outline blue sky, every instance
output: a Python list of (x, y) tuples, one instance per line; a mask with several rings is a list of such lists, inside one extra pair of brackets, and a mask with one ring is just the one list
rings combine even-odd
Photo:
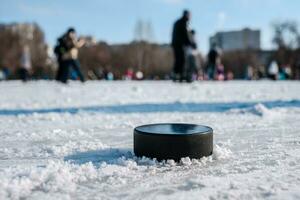
[(300, 22), (300, 0), (0, 0), (0, 23), (21, 22), (36, 22), (41, 26), (45, 33), (47, 42), (52, 46), (55, 42), (57, 37), (63, 33), (67, 27), (74, 26), (81, 35), (92, 35), (98, 40), (104, 40), (110, 43), (123, 43), (132, 41), (134, 36), (134, 28), (138, 19), (151, 21), (154, 33), (154, 38), (156, 42), (166, 43), (170, 41), (170, 35), (173, 23), (181, 14), (183, 9), (188, 8), (192, 13), (191, 27), (197, 31), (197, 36), (200, 48), (205, 53), (208, 49), (208, 37), (220, 30), (234, 30), (246, 27), (261, 29), (262, 33), (262, 48), (272, 48), (271, 40), (272, 34), (271, 27), (271, 23), (277, 20), (283, 20), (290, 19)]

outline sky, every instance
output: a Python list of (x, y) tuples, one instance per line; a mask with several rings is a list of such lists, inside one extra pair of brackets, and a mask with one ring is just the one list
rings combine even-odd
[(138, 20), (150, 21), (153, 28), (153, 38), (155, 42), (162, 43), (169, 43), (170, 41), (172, 26), (175, 20), (181, 16), (183, 9), (190, 9), (192, 16), (190, 27), (196, 30), (198, 44), (201, 51), (207, 52), (209, 47), (208, 38), (218, 31), (238, 30), (247, 27), (261, 30), (261, 47), (265, 49), (269, 49), (273, 47), (272, 42), (272, 31), (271, 24), (276, 21), (293, 20), (300, 23), (300, 0), (0, 0), (0, 23), (25, 22), (36, 22), (43, 29), (47, 43), (51, 45), (55, 44), (57, 37), (64, 33), (68, 27), (75, 27), (79, 35), (89, 35), (93, 36), (98, 40), (106, 41), (111, 44), (124, 43), (131, 42), (134, 38), (134, 30)]

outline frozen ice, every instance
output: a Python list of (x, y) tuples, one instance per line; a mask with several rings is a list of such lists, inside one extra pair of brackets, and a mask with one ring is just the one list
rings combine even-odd
[[(24, 83), (18, 81), (0, 82), (1, 93), (0, 100), (0, 199), (152, 199), (300, 199), (300, 82), (242, 81), (233, 81), (221, 83), (211, 82), (197, 82), (190, 84), (179, 84), (166, 81), (145, 81), (141, 82), (127, 81), (106, 82), (102, 81), (91, 81), (83, 84), (71, 81), (67, 86), (50, 81), (39, 81)], [(214, 129), (214, 155), (198, 159), (182, 158), (180, 162), (169, 160), (159, 162), (155, 159), (136, 157), (133, 152), (133, 128), (139, 125), (160, 122), (184, 122), (208, 125)]]

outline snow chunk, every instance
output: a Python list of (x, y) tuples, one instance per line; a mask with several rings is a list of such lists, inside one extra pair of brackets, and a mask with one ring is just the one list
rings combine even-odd
[(224, 147), (218, 146), (220, 145), (215, 145), (213, 155), (213, 159), (218, 160), (228, 159), (228, 158), (232, 157), (232, 153), (231, 150)]
[(258, 105), (257, 103), (254, 107), (253, 112), (254, 113), (260, 116), (265, 116), (273, 114), (271, 113), (273, 112), (264, 105), (260, 103)]

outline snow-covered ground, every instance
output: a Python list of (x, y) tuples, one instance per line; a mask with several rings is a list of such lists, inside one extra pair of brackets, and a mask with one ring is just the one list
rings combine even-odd
[[(68, 85), (44, 81), (24, 83), (11, 81), (13, 82), (0, 82), (0, 199), (158, 199), (300, 199), (300, 82), (273, 82), (269, 81), (253, 82), (201, 82), (190, 84), (181, 84), (161, 81), (155, 82), (90, 82), (84, 83), (72, 82)], [(134, 126), (157, 122), (184, 122), (208, 125), (214, 129), (214, 155), (196, 161), (185, 158), (178, 164), (173, 161), (159, 162), (145, 158), (136, 158), (133, 154), (133, 130)]]

